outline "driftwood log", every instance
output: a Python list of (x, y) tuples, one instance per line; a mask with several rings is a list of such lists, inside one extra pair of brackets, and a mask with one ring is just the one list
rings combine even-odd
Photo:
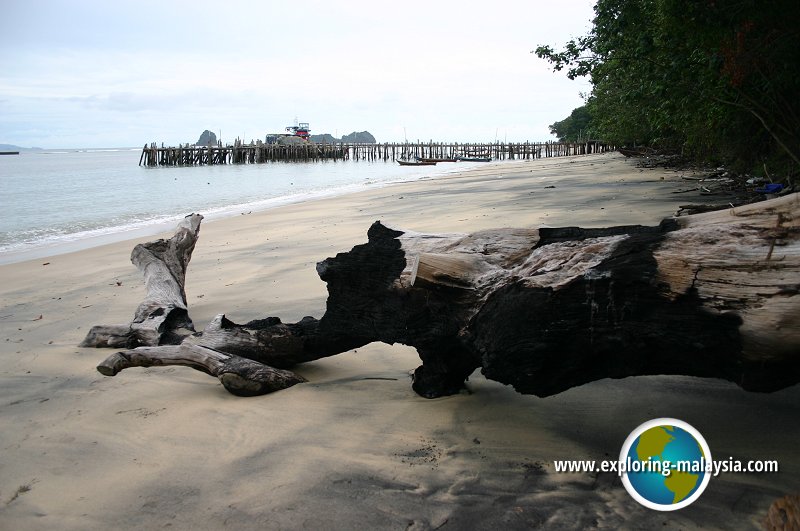
[[(239, 325), (219, 316), (202, 332), (187, 337), (181, 346), (199, 346), (280, 369), (341, 353), (375, 341), (415, 346), (423, 363), (414, 371), (413, 390), (429, 399), (458, 392), (470, 374), (479, 367), (486, 377), (510, 385), (522, 393), (548, 396), (594, 380), (641, 375), (675, 374), (726, 379), (752, 391), (774, 391), (800, 381), (800, 195), (794, 194), (761, 203), (691, 216), (667, 219), (657, 226), (625, 226), (597, 229), (576, 228), (502, 229), (466, 234), (424, 234), (392, 229), (377, 222), (368, 230), (368, 242), (317, 264), (317, 273), (328, 286), (327, 312), (318, 320), (310, 317), (289, 325), (273, 317)], [(121, 364), (116, 353), (97, 368), (106, 375), (128, 366), (183, 364), (214, 374), (214, 360), (188, 362), (163, 347), (121, 353), (136, 363)], [(249, 384), (263, 393), (296, 383), (290, 374), (282, 374), (279, 386)]]
[(161, 239), (148, 243), (136, 245), (131, 253), (131, 262), (143, 273), (147, 295), (137, 309), (131, 323), (124, 325), (99, 325), (93, 327), (79, 346), (86, 347), (134, 348), (139, 346), (178, 345), (183, 339), (195, 331), (188, 312), (185, 290), (185, 280), (186, 270), (196, 243), (203, 215), (191, 213), (180, 222), (173, 237), (168, 240)]

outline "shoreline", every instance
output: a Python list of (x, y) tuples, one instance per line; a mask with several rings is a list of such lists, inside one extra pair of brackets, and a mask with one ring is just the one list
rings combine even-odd
[[(192, 212), (183, 214), (163, 215), (157, 220), (147, 220), (134, 222), (123, 225), (102, 228), (62, 235), (51, 241), (15, 244), (22, 248), (0, 251), (0, 265), (17, 263), (85, 250), (108, 244), (154, 236), (167, 233), (186, 215)], [(269, 210), (290, 205), (327, 199), (389, 186), (429, 179), (434, 179), (440, 176), (468, 172), (473, 168), (461, 169), (454, 166), (430, 175), (402, 177), (394, 177), (384, 181), (369, 180), (365, 182), (341, 185), (331, 188), (262, 199), (245, 203), (214, 207), (203, 212), (205, 223)], [(498, 161), (492, 164), (504, 164), (515, 161)], [(125, 151), (108, 149), (94, 151)]]
[[(345, 196), (367, 193), (384, 188), (419, 182), (434, 182), (438, 180), (482, 175), (488, 172), (516, 172), (528, 167), (545, 168), (553, 164), (574, 163), (588, 157), (602, 157), (614, 154), (595, 154), (520, 161), (508, 160), (485, 163), (464, 163), (431, 175), (414, 176), (410, 178), (345, 185), (332, 189), (266, 199), (248, 203), (213, 208), (206, 212), (197, 211), (204, 215), (204, 225), (230, 219), (235, 219), (244, 215), (259, 214), (276, 209), (302, 204), (334, 199)], [(64, 236), (64, 240), (33, 244), (30, 248), (0, 252), (0, 266), (49, 258), (127, 241), (134, 241), (169, 234), (181, 218), (194, 212), (188, 212), (183, 214), (165, 215), (166, 219), (150, 222), (144, 221), (129, 225), (92, 230), (88, 234), (77, 233)], [(469, 168), (461, 169), (464, 164), (470, 164)]]
[[(310, 381), (270, 395), (241, 399), (228, 394), (216, 379), (183, 366), (130, 369), (112, 378), (100, 375), (94, 367), (114, 350), (77, 348), (91, 325), (129, 322), (144, 293), (141, 276), (128, 258), (138, 238), (37, 260), (0, 265), (0, 428), (0, 528), (137, 529), (171, 526), (176, 529), (368, 528), (373, 529), (498, 528), (554, 528), (621, 527), (674, 529), (758, 527), (773, 499), (800, 490), (800, 458), (794, 445), (800, 436), (800, 385), (769, 394), (749, 393), (720, 380), (672, 376), (648, 376), (593, 382), (544, 399), (519, 394), (474, 372), (464, 393), (428, 401), (412, 392), (409, 372), (419, 365), (418, 353), (409, 347), (376, 343), (293, 369)], [(198, 331), (222, 311), (235, 323), (276, 315), (286, 323), (324, 314), (328, 290), (315, 271), (315, 262), (367, 241), (366, 231), (375, 220), (403, 229), (429, 233), (468, 232), (499, 227), (653, 225), (696, 197), (672, 192), (687, 187), (675, 170), (641, 169), (620, 155), (606, 154), (482, 166), (466, 173), (397, 184), (203, 223), (186, 277), (188, 309)], [(645, 421), (662, 417), (682, 419), (701, 431), (716, 459), (775, 459), (781, 464), (778, 474), (725, 474), (713, 479), (698, 501), (682, 510), (664, 514), (646, 509), (631, 498), (614, 474), (557, 474), (552, 462), (563, 459), (600, 460), (616, 457), (630, 432)]]

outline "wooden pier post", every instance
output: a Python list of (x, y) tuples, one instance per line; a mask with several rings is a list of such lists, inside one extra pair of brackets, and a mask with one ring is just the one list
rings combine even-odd
[(451, 143), (430, 141), (410, 143), (354, 144), (338, 143), (265, 144), (261, 141), (245, 143), (238, 137), (232, 145), (199, 146), (180, 144), (176, 147), (158, 147), (155, 142), (143, 146), (139, 161), (139, 166), (151, 167), (166, 166), (235, 164), (255, 164), (279, 161), (315, 161), (328, 159), (339, 160), (393, 161), (420, 158), (451, 158), (461, 155), (465, 156), (490, 157), (495, 160), (527, 160), (541, 158), (600, 153), (616, 149), (600, 142), (588, 140), (580, 143), (535, 142)]

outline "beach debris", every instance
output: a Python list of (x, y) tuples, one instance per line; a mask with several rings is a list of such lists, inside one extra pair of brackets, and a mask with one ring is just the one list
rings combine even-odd
[(755, 193), (766, 194), (779, 194), (784, 188), (783, 184), (779, 183), (769, 183), (755, 189)]
[(689, 204), (685, 205), (680, 205), (676, 216), (691, 215), (708, 212), (723, 210), (733, 208), (731, 204)]
[[(163, 344), (180, 338), (174, 327), (181, 319), (160, 322), (163, 336), (143, 335), (154, 344), (113, 354), (98, 366), (99, 372), (111, 376), (128, 367), (185, 365), (218, 377), (227, 390), (238, 395), (262, 394), (294, 385), (305, 380), (288, 370), (295, 365), (347, 352), (373, 342), (399, 343), (415, 347), (423, 363), (413, 371), (412, 389), (427, 399), (459, 393), (477, 367), (485, 377), (514, 387), (519, 393), (548, 396), (603, 378), (669, 374), (722, 378), (750, 391), (772, 392), (800, 382), (800, 289), (800, 193), (715, 212), (666, 219), (656, 226), (529, 228), (485, 230), (469, 234), (424, 234), (399, 230), (376, 221), (367, 231), (367, 242), (315, 264), (317, 273), (329, 289), (325, 312), (321, 318), (306, 317), (292, 324), (273, 316), (238, 325), (219, 313), (201, 333), (188, 333), (177, 346)], [(115, 346), (96, 332), (95, 346)]]
[(34, 321), (38, 321), (43, 319), (43, 314), (40, 314), (39, 316), (31, 320)]
[(771, 531), (795, 530), (800, 529), (800, 495), (795, 494), (793, 495), (788, 495), (776, 500), (771, 504), (766, 517), (763, 523), (766, 530)]
[(647, 157), (652, 156), (657, 154), (657, 151), (655, 149), (646, 147), (636, 147), (632, 148), (619, 148), (616, 150), (626, 157)]
[(20, 495), (32, 491), (32, 485), (37, 481), (35, 480), (27, 484), (19, 486), (10, 499), (5, 504), (8, 505), (15, 501)]
[(96, 347), (101, 346), (133, 348), (137, 346), (151, 346), (167, 344), (179, 344), (185, 337), (194, 332), (194, 327), (189, 315), (184, 287), (186, 270), (196, 243), (203, 215), (191, 213), (180, 222), (173, 237), (168, 240), (162, 239), (134, 246), (130, 260), (143, 273), (147, 294), (137, 309), (131, 323), (123, 325), (102, 325), (93, 327), (79, 346), (86, 347)]
[(50, 265), (50, 262), (46, 262), (42, 264), (42, 266), (46, 266)]
[(111, 377), (124, 369), (134, 367), (147, 367), (169, 365), (178, 365), (190, 367), (218, 378), (226, 390), (237, 396), (256, 396), (288, 388), (298, 383), (305, 382), (304, 378), (292, 372), (273, 368), (248, 359), (218, 351), (208, 347), (187, 343), (179, 345), (154, 347), (141, 347), (116, 353), (105, 360), (97, 368), (100, 373)]
[(116, 412), (117, 415), (126, 414), (130, 413), (135, 415), (141, 418), (146, 418), (152, 416), (156, 416), (163, 411), (166, 411), (166, 408), (161, 408), (153, 410), (141, 407), (127, 410), (121, 410)]

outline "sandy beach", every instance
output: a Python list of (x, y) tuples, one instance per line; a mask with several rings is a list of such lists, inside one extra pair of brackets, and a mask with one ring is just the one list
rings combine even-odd
[[(94, 369), (113, 350), (77, 348), (92, 324), (128, 323), (144, 292), (140, 274), (129, 262), (130, 249), (145, 238), (0, 267), (0, 529), (447, 529), (610, 528), (711, 529), (758, 528), (774, 498), (800, 491), (800, 386), (769, 394), (748, 393), (730, 383), (711, 379), (657, 376), (598, 381), (546, 399), (521, 395), (476, 373), (460, 395), (426, 401), (411, 390), (409, 374), (420, 362), (413, 348), (375, 344), (295, 369), (310, 382), (263, 397), (238, 398), (228, 394), (216, 379), (185, 367), (130, 369), (110, 379)], [(314, 263), (365, 241), (367, 229), (373, 221), (420, 232), (469, 232), (496, 227), (651, 225), (675, 213), (679, 205), (703, 200), (693, 193), (672, 193), (690, 188), (677, 170), (641, 169), (617, 153), (558, 159), (491, 163), (457, 174), (405, 183), (203, 223), (186, 279), (190, 315), (199, 330), (219, 312), (238, 322), (275, 315), (288, 322), (325, 313), (326, 288), (315, 272)], [(644, 421), (669, 416), (689, 422), (706, 437), (715, 459), (778, 460), (779, 474), (724, 474), (713, 479), (699, 501), (681, 511), (662, 513), (643, 508), (627, 494), (616, 474), (566, 474), (553, 471), (554, 459), (616, 459), (627, 435)]]

